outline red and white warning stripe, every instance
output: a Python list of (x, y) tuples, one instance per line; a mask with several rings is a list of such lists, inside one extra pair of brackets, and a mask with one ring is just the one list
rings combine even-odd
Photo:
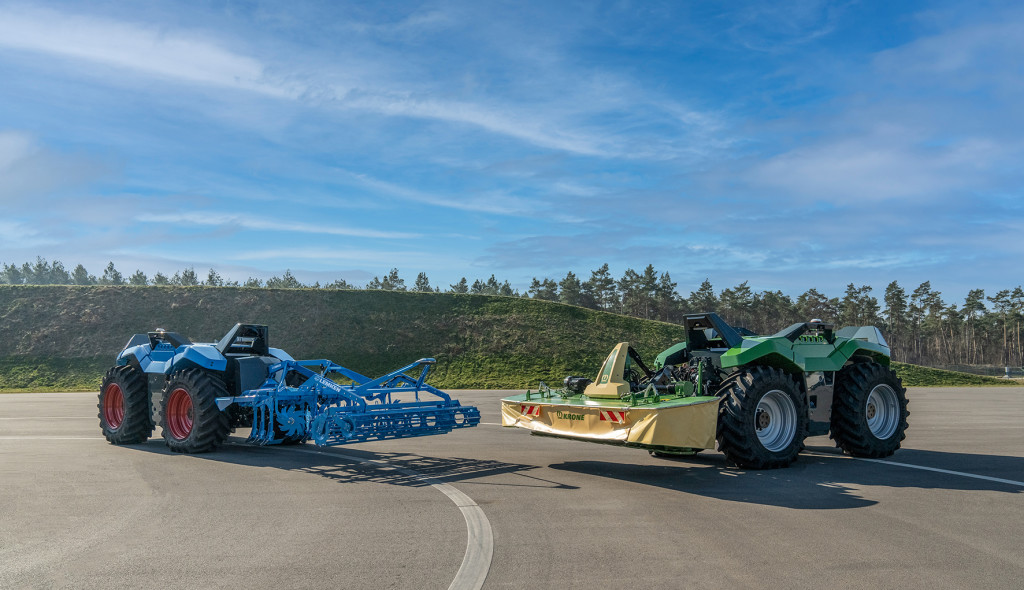
[(525, 416), (532, 416), (536, 417), (540, 416), (541, 410), (541, 405), (521, 405), (521, 414)]
[(600, 421), (608, 421), (621, 424), (626, 422), (626, 411), (600, 410)]

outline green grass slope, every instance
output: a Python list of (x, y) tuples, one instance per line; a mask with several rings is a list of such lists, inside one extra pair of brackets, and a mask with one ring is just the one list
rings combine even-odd
[(284, 290), (239, 288), (0, 286), (0, 390), (65, 390), (97, 388), (103, 373), (132, 335), (160, 327), (180, 333), (197, 342), (218, 340), (236, 322), (268, 324), (271, 344), (298, 358), (327, 358), (365, 374), (379, 375), (426, 356), (439, 360), (429, 382), (443, 388), (535, 388), (539, 380), (558, 384), (566, 374), (593, 374), (615, 343), (629, 340), (644, 356), (653, 356), (668, 344), (684, 338), (681, 326), (641, 320), (549, 302), (506, 297), (376, 291)]
[(1023, 383), (1018, 380), (997, 378), (966, 373), (931, 368), (908, 364), (893, 362), (892, 367), (901, 378), (904, 386), (1019, 386)]
[[(438, 359), (430, 383), (443, 388), (535, 388), (540, 380), (555, 385), (567, 374), (592, 376), (615, 343), (629, 340), (645, 358), (651, 358), (667, 346), (684, 338), (683, 327), (542, 301), (490, 296), (373, 291), (283, 290), (243, 288), (0, 286), (0, 391), (64, 391), (97, 389), (102, 376), (131, 335), (160, 327), (180, 333), (197, 342), (218, 340), (236, 321), (269, 325), (271, 346), (281, 348), (296, 358), (326, 358), (368, 375), (380, 375), (424, 356)], [(1017, 382), (893, 363), (906, 385), (1013, 385)]]

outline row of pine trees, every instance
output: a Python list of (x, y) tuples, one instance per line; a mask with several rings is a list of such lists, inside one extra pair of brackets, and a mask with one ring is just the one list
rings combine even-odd
[[(971, 290), (963, 302), (946, 302), (927, 280), (908, 293), (896, 280), (889, 283), (878, 299), (871, 286), (849, 284), (842, 297), (829, 297), (813, 287), (794, 298), (780, 291), (755, 291), (746, 282), (718, 291), (708, 279), (684, 296), (668, 272), (657, 272), (651, 264), (640, 272), (630, 268), (616, 280), (605, 263), (584, 280), (569, 271), (563, 279), (534, 278), (526, 292), (521, 293), (506, 280), (501, 282), (494, 276), (469, 282), (465, 277), (443, 289), (430, 283), (428, 276), (421, 271), (409, 287), (396, 268), (370, 281), (362, 288), (399, 291), (466, 293), (525, 297), (553, 301), (647, 319), (679, 323), (687, 313), (714, 311), (731, 323), (767, 335), (790, 324), (816, 318), (839, 325), (875, 325), (882, 329), (893, 350), (894, 360), (932, 366), (1024, 366), (1024, 290), (1019, 286), (988, 295), (981, 289)], [(265, 281), (251, 277), (244, 282), (228, 281), (212, 268), (203, 279), (190, 267), (168, 276), (158, 272), (150, 278), (141, 269), (126, 277), (110, 262), (99, 276), (90, 274), (81, 263), (69, 270), (59, 261), (50, 262), (40, 257), (33, 263), (0, 265), (0, 284), (236, 286), (254, 288), (297, 288), (360, 289), (340, 278), (329, 284), (304, 285), (289, 271)]]

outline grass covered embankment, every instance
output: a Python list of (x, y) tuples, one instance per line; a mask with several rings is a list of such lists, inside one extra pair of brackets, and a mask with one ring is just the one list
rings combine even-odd
[(998, 378), (926, 367), (908, 364), (893, 362), (892, 366), (901, 378), (905, 386), (1019, 386), (1024, 385), (1020, 380)]
[(683, 339), (683, 327), (542, 301), (507, 297), (379, 291), (285, 290), (220, 287), (128, 287), (0, 286), (0, 390), (85, 390), (97, 388), (102, 375), (131, 336), (160, 327), (181, 334), (199, 343), (217, 340), (236, 322), (267, 324), (270, 328), (270, 344), (298, 358), (326, 358), (368, 375), (380, 375), (424, 356), (438, 359), (430, 383), (442, 388), (534, 388), (541, 379), (555, 385), (567, 374), (593, 374), (615, 343), (629, 340), (644, 356), (653, 356), (669, 343)]
[[(429, 382), (441, 388), (535, 388), (540, 380), (556, 385), (568, 374), (592, 376), (615, 343), (629, 340), (645, 358), (651, 358), (669, 345), (685, 338), (683, 327), (537, 300), (493, 296), (375, 291), (345, 291), (302, 289), (253, 289), (225, 287), (0, 286), (0, 391), (68, 391), (97, 389), (103, 374), (132, 335), (161, 327), (200, 342), (217, 341), (236, 321), (270, 325), (270, 344), (298, 358), (327, 358), (365, 374), (377, 376), (423, 357), (435, 357), (438, 362)], [(956, 386), (1019, 385), (1013, 381), (893, 363), (907, 386)]]

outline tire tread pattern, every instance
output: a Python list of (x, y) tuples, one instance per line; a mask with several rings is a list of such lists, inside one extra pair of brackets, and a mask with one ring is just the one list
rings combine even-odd
[[(107, 371), (101, 384), (97, 407), (99, 412), (100, 427), (107, 441), (116, 445), (144, 443), (148, 440), (155, 428), (146, 377), (142, 372), (130, 365), (112, 367)], [(124, 417), (119, 428), (113, 429), (106, 423), (103, 409), (107, 387), (114, 382), (121, 388), (125, 409)]]
[[(761, 366), (753, 366), (729, 376), (722, 384), (719, 394), (725, 394), (720, 408), (717, 435), (719, 450), (725, 454), (727, 461), (743, 468), (754, 469), (771, 469), (785, 467), (791, 464), (803, 449), (808, 427), (807, 401), (795, 379), (780, 369)], [(797, 416), (796, 431), (792, 442), (787, 448), (777, 452), (768, 451), (758, 439), (754, 423), (758, 403), (765, 393), (776, 389), (788, 392), (795, 405)]]
[[(229, 416), (216, 406), (216, 397), (228, 397), (227, 389), (223, 381), (216, 376), (200, 369), (193, 368), (180, 370), (174, 373), (165, 385), (161, 401), (160, 423), (167, 446), (173, 451), (193, 454), (213, 451), (226, 439), (231, 429)], [(171, 393), (180, 387), (191, 394), (193, 406), (193, 424), (191, 433), (183, 440), (174, 439), (168, 427), (166, 407)]]
[[(908, 402), (902, 381), (893, 370), (873, 361), (855, 363), (844, 368), (837, 376), (831, 419), (831, 438), (836, 442), (836, 446), (851, 456), (869, 458), (879, 458), (891, 456), (901, 445), (908, 427)], [(899, 403), (900, 415), (896, 431), (887, 439), (880, 439), (873, 435), (867, 425), (866, 410), (867, 399), (873, 388), (881, 384), (889, 385), (895, 392)]]

